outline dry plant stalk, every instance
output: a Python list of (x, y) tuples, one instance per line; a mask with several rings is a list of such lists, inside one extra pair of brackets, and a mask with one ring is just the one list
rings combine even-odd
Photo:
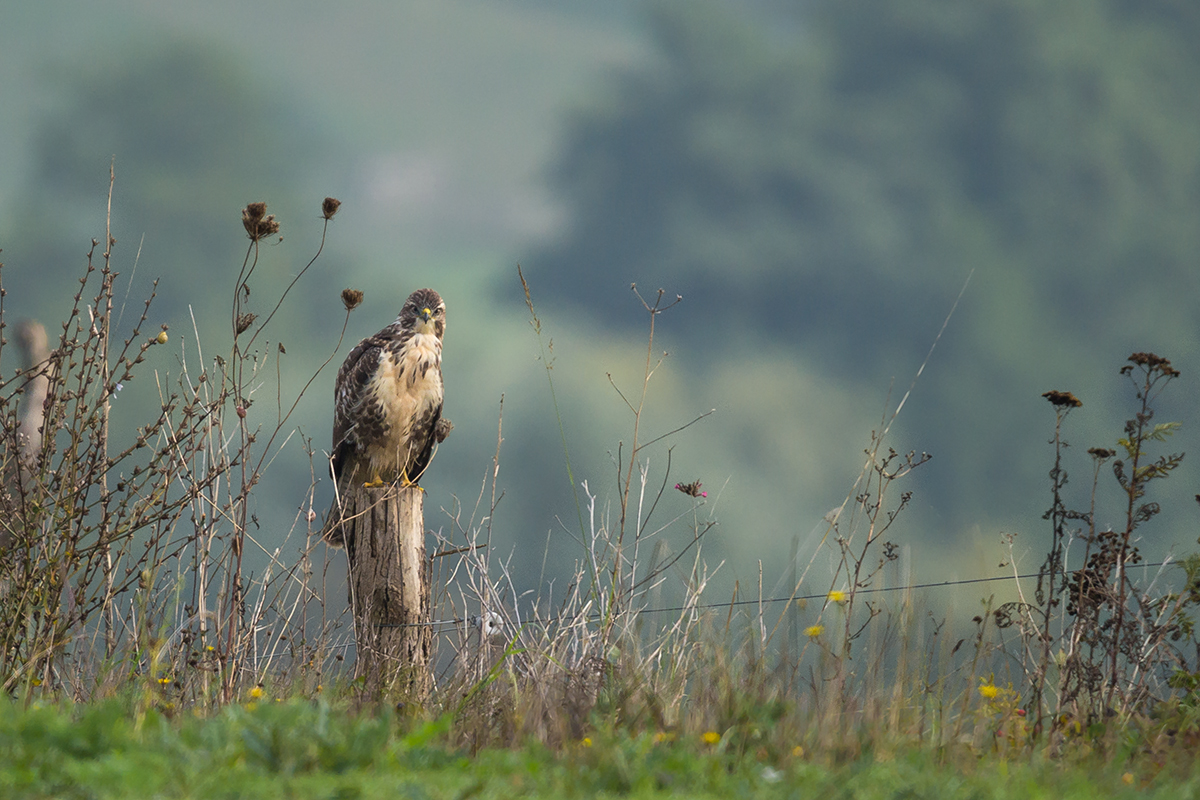
[[(646, 460), (646, 448), (702, 419), (707, 413), (656, 439), (641, 434), (650, 381), (662, 362), (653, 349), (657, 316), (667, 308), (661, 292), (653, 303), (642, 301), (650, 319), (644, 372), (637, 396), (613, 385), (631, 416), (632, 440), (619, 447), (615, 508), (610, 512), (586, 480), (579, 481), (580, 554), (564, 587), (521, 590), (515, 581), (512, 556), (497, 561), (492, 554), (491, 525), (496, 509), (502, 424), (498, 430), (495, 463), (470, 512), (459, 506), (450, 516), (451, 533), (440, 537), (433, 557), (437, 574), (438, 644), (451, 652), (440, 660), (438, 706), (454, 720), (454, 738), (470, 749), (533, 737), (554, 745), (578, 739), (599, 725), (658, 730), (666, 737), (681, 729), (726, 730), (749, 747), (762, 714), (779, 721), (780, 736), (805, 736), (798, 710), (848, 711), (860, 697), (893, 730), (919, 729), (928, 716), (910, 711), (901, 689), (877, 690), (873, 684), (902, 664), (897, 686), (917, 686), (919, 669), (934, 669), (917, 658), (905, 635), (914, 628), (911, 595), (906, 595), (899, 611), (878, 622), (882, 632), (870, 645), (870, 667), (857, 677), (845, 671), (840, 690), (830, 693), (824, 676), (805, 686), (805, 664), (821, 672), (849, 661), (849, 645), (883, 609), (869, 602), (866, 617), (837, 650), (799, 647), (774, 635), (798, 607), (794, 602), (784, 606), (777, 621), (767, 619), (760, 576), (757, 615), (745, 615), (743, 601), (726, 604), (706, 600), (713, 574), (703, 559), (702, 539), (715, 523), (698, 516), (707, 496), (698, 482), (678, 483), (675, 488), (694, 501), (685, 512), (659, 519), (673, 461), (668, 449), (663, 477), (655, 478)], [(856, 511), (838, 548), (855, 587), (868, 588), (895, 551), (882, 537), (907, 502), (905, 494), (894, 508), (884, 499), (890, 486), (928, 458), (884, 449), (878, 436), (860, 482)], [(536, 334), (542, 336), (529, 285), (521, 279)], [(836, 729), (844, 740), (863, 716), (850, 714)], [(859, 619), (844, 599), (832, 605)], [(872, 568), (869, 553), (888, 553)], [(674, 600), (668, 608), (651, 607), (664, 597)], [(687, 528), (685, 537), (668, 537), (669, 530)]]
[[(1120, 372), (1132, 382), (1138, 407), (1117, 442), (1118, 449), (1091, 447), (1092, 477), (1086, 511), (1071, 509), (1064, 494), (1067, 481), (1062, 430), (1068, 414), (1083, 405), (1071, 392), (1053, 391), (1043, 394), (1055, 408), (1054, 463), (1051, 473), (1052, 505), (1043, 517), (1051, 522), (1051, 547), (1039, 571), (1036, 589), (1031, 598), (1017, 582), (1018, 600), (1003, 605), (994, 612), (1000, 630), (1015, 629), (1028, 690), (1026, 708), (1033, 721), (1032, 736), (1051, 732), (1057, 740), (1075, 726), (1101, 724), (1110, 717), (1144, 713), (1194, 682), (1198, 669), (1188, 650), (1200, 651), (1189, 613), (1200, 601), (1200, 594), (1173, 587), (1164, 565), (1142, 586), (1134, 582), (1128, 573), (1142, 558), (1134, 534), (1161, 511), (1158, 503), (1144, 500), (1152, 481), (1166, 478), (1182, 462), (1182, 453), (1151, 457), (1150, 446), (1167, 441), (1180, 423), (1154, 423), (1154, 403), (1169, 383), (1180, 374), (1168, 360), (1152, 353), (1133, 353)], [(1101, 488), (1101, 469), (1110, 466), (1126, 510), (1121, 527), (1101, 529), (1096, 518), (1096, 497)], [(1069, 568), (1069, 544), (1082, 539), (1083, 551), (1078, 568)], [(1189, 587), (1195, 583), (1195, 559), (1183, 561)]]
[[(253, 234), (234, 294), (232, 347), (206, 365), (197, 331), (194, 362), (185, 343), (180, 349), (176, 375), (153, 367), (172, 338), (166, 325), (147, 331), (157, 283), (128, 334), (116, 331), (117, 274), (111, 261), (115, 240), (93, 241), (73, 304), (50, 351), (0, 380), (1, 472), (5, 477), (0, 500), (0, 566), (7, 589), (0, 598), (0, 679), (6, 692), (21, 686), (83, 699), (112, 692), (132, 680), (144, 686), (146, 702), (170, 709), (180, 702), (227, 702), (267, 677), (319, 675), (332, 651), (322, 589), (314, 583), (310, 520), (298, 513), (287, 535), (299, 534), (297, 561), (280, 559), (285, 543), (268, 550), (253, 537), (249, 499), (267, 466), (291, 437), (288, 420), (316, 374), (288, 407), (280, 399), (277, 415), (251, 414), (254, 390), (278, 376), (283, 349), (254, 344), (289, 292), (324, 248), (322, 244), (261, 325), (246, 307), (261, 237)], [(157, 410), (133, 431), (110, 429), (110, 409), (119, 392), (124, 403), (153, 396)], [(266, 566), (248, 581), (242, 566), (249, 550)], [(258, 204), (250, 204), (243, 217), (254, 217)]]

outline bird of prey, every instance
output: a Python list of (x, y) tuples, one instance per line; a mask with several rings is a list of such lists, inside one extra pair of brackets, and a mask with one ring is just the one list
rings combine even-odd
[(433, 289), (418, 289), (406, 299), (395, 322), (359, 343), (348, 355), (336, 377), (331, 466), (338, 491), (321, 533), (330, 544), (343, 545), (341, 505), (356, 486), (379, 487), (398, 481), (404, 486), (417, 485), (430, 461), (435, 443), (444, 440), (450, 426), (441, 416), (444, 393), (441, 365), (442, 343), (445, 330), (445, 302)]

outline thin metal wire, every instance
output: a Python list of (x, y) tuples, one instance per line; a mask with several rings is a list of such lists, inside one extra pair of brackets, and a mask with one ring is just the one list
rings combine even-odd
[[(804, 600), (825, 599), (828, 593), (815, 594), (757, 599), (737, 600), (713, 603), (646, 609), (641, 609), (639, 613), (646, 614), (727, 608), (746, 605), (767, 604)], [(900, 586), (858, 589), (853, 594), (870, 594), (945, 587), (1003, 581), (1037, 578), (1041, 573), (1027, 573), (1014, 576), (1010, 575), (950, 581), (932, 582)], [(448, 625), (458, 625), (467, 622), (473, 623), (477, 617), (468, 617), (449, 620), (438, 620), (422, 623), (389, 624), (383, 623), (376, 625), (377, 628), (397, 628)], [(570, 616), (560, 616), (556, 615), (542, 620), (528, 620), (532, 624), (548, 625)], [(1146, 568), (1157, 567), (1180, 562), (1174, 561), (1142, 563), (1129, 566)], [(598, 613), (591, 618), (599, 619)]]

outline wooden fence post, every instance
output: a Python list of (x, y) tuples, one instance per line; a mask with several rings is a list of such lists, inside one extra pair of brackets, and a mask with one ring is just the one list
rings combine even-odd
[[(0, 552), (10, 547), (26, 529), (26, 507), (17, 499), (38, 472), (44, 432), (45, 403), (50, 385), (50, 354), (47, 335), (43, 326), (34, 320), (24, 320), (18, 324), (16, 341), (21, 350), (23, 365), (21, 378), (15, 382), (20, 398), (15, 435), (5, 430), (5, 440), (1, 443), (6, 450), (4, 457), (0, 461)], [(0, 590), (0, 596), (7, 592), (6, 587)]]
[(430, 688), (429, 665), (432, 637), (430, 622), (430, 571), (424, 542), (423, 491), (416, 487), (389, 486), (377, 489), (357, 486), (343, 500), (343, 533), (349, 561), (349, 582), (357, 651), (356, 677), (365, 678), (365, 690), (377, 696), (396, 694), (417, 705), (423, 702)]

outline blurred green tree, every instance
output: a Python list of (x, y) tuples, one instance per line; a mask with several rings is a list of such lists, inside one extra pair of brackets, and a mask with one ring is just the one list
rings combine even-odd
[(300, 219), (317, 220), (320, 199), (331, 192), (330, 179), (341, 167), (330, 137), (236, 59), (198, 43), (170, 42), (151, 52), (123, 52), (121, 56), (64, 71), (57, 99), (34, 140), (30, 183), (18, 208), (21, 235), (5, 255), (14, 267), (5, 274), (6, 287), (23, 302), (23, 312), (55, 319), (68, 297), (44, 289), (80, 274), (83, 246), (92, 238), (103, 239), (110, 162), (115, 165), (112, 220), (119, 270), (129, 278), (136, 258), (138, 281), (131, 296), (137, 298), (155, 276), (167, 279), (156, 308), (158, 314), (182, 323), (190, 302), (201, 320), (228, 320), (229, 302), (213, 302), (231, 292), (245, 246), (239, 211), (248, 202), (265, 199), (284, 222), (283, 234), (299, 233)]
[[(685, 293), (696, 328), (737, 310), (754, 309), (752, 325), (767, 333), (814, 336), (839, 361), (916, 308), (944, 309), (970, 265), (999, 264), (1030, 281), (1052, 310), (1086, 324), (1110, 283), (1130, 274), (1200, 289), (1200, 273), (1192, 268), (1199, 243), (1200, 95), (1194, 89), (1200, 73), (1200, 10), (1181, 0), (1073, 0), (1051, 6), (1027, 0), (984, 0), (967, 4), (937, 0), (817, 0), (788, 25), (766, 26), (723, 3), (658, 4), (649, 18), (660, 60), (617, 77), (606, 100), (575, 118), (553, 177), (571, 216), (567, 233), (527, 261), (534, 282), (563, 299), (609, 312), (629, 306), (621, 295), (633, 279)], [(855, 325), (829, 328), (853, 308)]]
[(614, 77), (605, 94), (571, 121), (552, 178), (569, 218), (563, 234), (522, 261), (533, 286), (557, 301), (610, 320), (634, 317), (628, 283), (685, 295), (663, 334), (685, 360), (736, 358), (764, 339), (822, 365), (826, 373), (874, 390), (911, 377), (970, 268), (976, 280), (922, 387), (923, 399), (904, 413), (913, 446), (951, 457), (925, 472), (942, 528), (964, 527), (990, 517), (1010, 520), (1021, 479), (1038, 480), (1043, 472), (1021, 431), (1046, 384), (1105, 376), (1116, 353), (1149, 348), (1180, 355), (1200, 353), (1200, 225), (1200, 6), (1181, 0), (1067, 0), (1052, 5), (1031, 0), (895, 0), (816, 0), (795, 8), (760, 3), (758, 17), (726, 1), (654, 4), (649, 19), (658, 58)]

